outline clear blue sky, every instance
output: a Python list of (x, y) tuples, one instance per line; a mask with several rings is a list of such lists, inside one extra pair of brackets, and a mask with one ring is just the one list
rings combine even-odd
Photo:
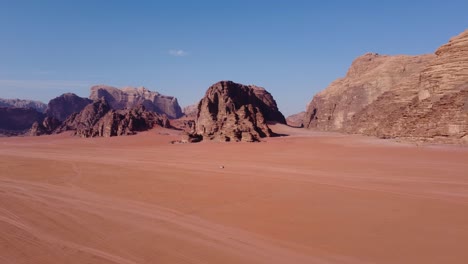
[(107, 84), (115, 86), (141, 86), (177, 97), (182, 106), (194, 103), (199, 100), (210, 85), (220, 80), (231, 80), (242, 83), (263, 86), (273, 94), (282, 112), (286, 115), (302, 111), (315, 93), (323, 89), (333, 80), (344, 75), (354, 58), (367, 52), (377, 52), (383, 54), (415, 54), (432, 53), (439, 46), (468, 27), (468, 1), (402, 1), (398, 0), (388, 1), (254, 1), (213, 1), (164, 1), (46, 0), (28, 1), (16, 0), (6, 1), (0, 0), (0, 97), (48, 100), (65, 92), (72, 92), (87, 97), (92, 84)]

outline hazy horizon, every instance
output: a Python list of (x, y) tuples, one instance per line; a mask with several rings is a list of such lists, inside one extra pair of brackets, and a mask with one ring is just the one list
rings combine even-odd
[(329, 1), (323, 4), (304, 1), (273, 3), (266, 1), (237, 1), (233, 3), (214, 1), (191, 2), (187, 1), (142, 1), (135, 3), (80, 1), (0, 1), (0, 33), (4, 40), (0, 44), (0, 97), (38, 100), (46, 103), (53, 98), (68, 91), (87, 98), (91, 85), (104, 84), (117, 87), (142, 86), (165, 95), (176, 96), (181, 107), (195, 103), (202, 98), (207, 88), (218, 81), (226, 80), (265, 87), (274, 97), (285, 117), (304, 110), (314, 94), (324, 89), (334, 80), (345, 75), (348, 68), (355, 58), (368, 52), (392, 55), (400, 54), (415, 55), (432, 53), (441, 45), (468, 28), (467, 1), (441, 1), (375, 3), (371, 1)]

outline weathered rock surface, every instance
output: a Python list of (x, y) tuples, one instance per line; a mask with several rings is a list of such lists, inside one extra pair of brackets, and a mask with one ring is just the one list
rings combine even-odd
[(198, 105), (199, 103), (191, 105), (190, 105), (183, 108), (183, 112), (184, 116), (188, 118), (192, 118), (195, 119), (197, 115), (198, 109)]
[(30, 108), (1, 107), (0, 108), (0, 134), (11, 136), (23, 134), (31, 127), (34, 122), (41, 121), (45, 116), (44, 114), (39, 112), (34, 109)]
[(143, 105), (128, 109), (118, 110), (111, 109), (111, 106), (102, 98), (85, 107), (80, 113), (73, 114), (57, 129), (53, 132), (56, 133), (71, 130), (75, 131), (75, 135), (82, 137), (107, 137), (128, 135), (132, 135), (140, 131), (144, 131), (152, 128), (157, 125), (163, 127), (170, 127), (169, 121), (166, 116), (160, 115), (154, 112), (147, 111)]
[(304, 111), (302, 112), (288, 116), (286, 119), (287, 124), (290, 126), (298, 127), (302, 127), (303, 126), (303, 122), (304, 118), (306, 112)]
[(73, 113), (78, 113), (85, 108), (88, 104), (92, 103), (92, 100), (85, 98), (80, 97), (75, 94), (71, 93), (65, 93), (51, 100), (48, 104), (46, 112), (47, 116), (52, 117), (60, 121), (63, 121)]
[(47, 117), (41, 122), (35, 122), (32, 126), (29, 132), (29, 135), (34, 136), (38, 136), (42, 135), (51, 134), (63, 123), (57, 119), (53, 117)]
[(128, 87), (121, 89), (104, 85), (99, 85), (91, 87), (91, 93), (89, 99), (96, 100), (103, 98), (108, 102), (112, 109), (121, 110), (119, 109), (131, 108), (143, 105), (147, 110), (166, 115), (170, 118), (180, 118), (183, 114), (176, 97), (162, 95), (157, 92), (151, 91), (143, 87), (138, 88)]
[(416, 56), (386, 56), (373, 53), (368, 53), (356, 59), (352, 64), (346, 76), (333, 82), (323, 91), (318, 93), (309, 104), (304, 119), (304, 126), (307, 128), (315, 128), (320, 130), (333, 131), (338, 131), (342, 129), (345, 122), (349, 121), (354, 115), (373, 102), (381, 95), (385, 92), (419, 74), (425, 66), (427, 66), (434, 56), (432, 55)]
[[(347, 85), (343, 79), (336, 81), (328, 88), (314, 97), (308, 108), (305, 120), (306, 127), (323, 130), (342, 131), (376, 136), (384, 138), (402, 138), (410, 140), (455, 143), (468, 143), (468, 44), (468, 31), (465, 31), (437, 50), (434, 55), (428, 55), (412, 57), (422, 59), (419, 63), (401, 61), (399, 68), (405, 67), (405, 72), (411, 71), (409, 75), (399, 79), (370, 101), (356, 99), (363, 95), (367, 96), (374, 89), (369, 89), (369, 80), (361, 87)], [(381, 82), (381, 72), (389, 70), (381, 69), (376, 72), (378, 68), (375, 64), (373, 67), (364, 67), (352, 68), (350, 72), (359, 76), (367, 76), (371, 71), (374, 75), (373, 82)]]
[(31, 108), (41, 113), (44, 113), (47, 107), (47, 105), (42, 102), (38, 101), (29, 100), (17, 99), (4, 99), (0, 98), (0, 107), (21, 108)]
[(265, 89), (253, 86), (248, 86), (228, 81), (221, 81), (211, 86), (207, 91), (204, 97), (198, 105), (198, 110), (197, 117), (195, 121), (195, 134), (200, 135), (205, 139), (224, 141), (248, 141), (246, 142), (258, 141), (263, 137), (268, 137), (274, 135), (267, 124), (267, 121), (285, 123), (284, 117), (279, 111), (273, 98)]

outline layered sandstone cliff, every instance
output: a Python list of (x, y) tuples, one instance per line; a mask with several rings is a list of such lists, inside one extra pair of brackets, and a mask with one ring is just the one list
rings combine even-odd
[(427, 55), (410, 57), (394, 56), (381, 56), (374, 54), (367, 54), (354, 62), (347, 76), (334, 82), (326, 89), (315, 96), (308, 107), (304, 123), (306, 127), (332, 131), (344, 131), (350, 133), (357, 133), (385, 138), (401, 138), (422, 141), (462, 143), (468, 143), (468, 31), (466, 31), (458, 36), (451, 39), (449, 43), (439, 48), (434, 55)]

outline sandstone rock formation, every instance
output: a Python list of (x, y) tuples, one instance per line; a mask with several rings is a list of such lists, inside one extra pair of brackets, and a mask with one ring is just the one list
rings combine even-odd
[(303, 127), (303, 123), (304, 117), (306, 112), (304, 111), (302, 112), (288, 116), (286, 119), (286, 121), (289, 126), (299, 127)]
[(44, 114), (39, 112), (34, 109), (30, 108), (1, 107), (0, 108), (0, 134), (10, 136), (24, 134), (32, 125), (35, 122), (41, 121), (45, 116)]
[[(465, 31), (437, 50), (434, 55), (428, 55), (413, 57), (408, 57), (392, 67), (387, 66), (383, 68), (378, 65), (362, 63), (362, 59), (366, 58), (370, 61), (378, 59), (377, 55), (365, 55), (361, 60), (359, 68), (354, 62), (347, 77), (334, 82), (325, 90), (314, 97), (308, 108), (305, 120), (306, 127), (324, 130), (341, 131), (352, 133), (358, 133), (386, 138), (402, 138), (411, 140), (439, 142), (468, 143), (468, 31)], [(389, 72), (393, 72), (392, 76), (398, 76), (384, 89), (379, 90), (375, 83), (381, 83)], [(352, 75), (359, 76), (361, 81), (354, 79)], [(395, 69), (400, 69), (400, 74), (395, 75)], [(393, 58), (398, 57), (386, 57), (386, 60)], [(372, 98), (365, 101), (361, 98)]]
[(53, 117), (47, 117), (41, 122), (35, 122), (32, 126), (29, 132), (29, 135), (34, 136), (38, 136), (42, 135), (51, 134), (63, 123), (57, 119)]
[(96, 100), (103, 98), (108, 102), (112, 109), (121, 110), (119, 109), (132, 108), (143, 104), (147, 110), (166, 115), (170, 118), (177, 118), (183, 115), (182, 111), (175, 97), (162, 95), (157, 92), (151, 91), (143, 87), (138, 88), (128, 87), (121, 89), (109, 86), (99, 85), (91, 87), (91, 93), (89, 99)]
[(39, 101), (28, 100), (18, 99), (4, 99), (0, 98), (0, 107), (21, 108), (31, 108), (41, 113), (44, 113), (47, 107), (47, 105)]
[(204, 97), (198, 105), (198, 111), (195, 123), (195, 134), (200, 135), (205, 139), (224, 141), (248, 141), (246, 142), (258, 141), (263, 137), (268, 137), (274, 135), (267, 124), (267, 121), (285, 123), (284, 117), (279, 111), (273, 98), (265, 89), (253, 86), (248, 86), (235, 83), (231, 81), (221, 81), (211, 86), (207, 91)]
[(190, 105), (183, 108), (183, 113), (185, 117), (190, 118), (194, 118), (195, 120), (198, 110), (198, 104), (200, 103), (195, 103), (197, 104)]
[(67, 118), (61, 126), (53, 132), (58, 133), (65, 131), (71, 130), (75, 131), (75, 135), (82, 137), (107, 137), (127, 135), (132, 135), (139, 131), (144, 131), (152, 128), (156, 125), (163, 127), (170, 127), (169, 121), (166, 117), (153, 112), (147, 111), (143, 105), (132, 108), (120, 110), (111, 109), (111, 107), (104, 98), (97, 100), (85, 107), (80, 113), (76, 113)]
[(374, 53), (368, 53), (356, 59), (352, 64), (346, 76), (333, 82), (323, 91), (315, 95), (311, 103), (309, 103), (304, 119), (304, 126), (308, 128), (315, 128), (320, 130), (333, 131), (338, 131), (342, 129), (345, 122), (349, 121), (354, 115), (373, 102), (381, 95), (385, 92), (420, 73), (424, 67), (428, 65), (434, 55), (416, 56), (387, 56)]
[(92, 100), (85, 98), (80, 97), (75, 94), (71, 93), (66, 93), (51, 100), (48, 104), (46, 112), (47, 116), (52, 117), (58, 120), (63, 121), (73, 113), (77, 113), (84, 109), (86, 106), (92, 102)]

